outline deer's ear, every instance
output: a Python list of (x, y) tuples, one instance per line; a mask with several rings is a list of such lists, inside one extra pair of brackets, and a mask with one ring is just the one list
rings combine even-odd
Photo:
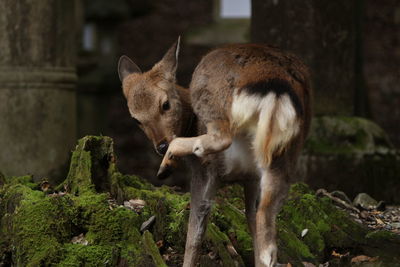
[(123, 81), (129, 74), (136, 73), (142, 73), (142, 72), (138, 66), (128, 57), (124, 55), (120, 57), (118, 64), (118, 73), (120, 81), (123, 82)]
[(175, 80), (176, 72), (178, 63), (178, 59), (180, 48), (180, 36), (179, 36), (177, 41), (171, 46), (162, 59), (156, 66), (163, 74), (168, 80)]

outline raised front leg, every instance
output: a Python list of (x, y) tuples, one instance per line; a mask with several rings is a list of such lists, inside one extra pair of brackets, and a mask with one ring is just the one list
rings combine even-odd
[(208, 219), (212, 206), (213, 201), (217, 188), (217, 181), (212, 169), (200, 170), (200, 168), (192, 171), (194, 172), (191, 185), (191, 194), (190, 215), (185, 249), (184, 262), (183, 267), (193, 267), (197, 264), (201, 247), (201, 243), (205, 233)]
[(186, 138), (182, 137), (177, 138), (171, 141), (171, 142), (160, 166), (157, 176), (161, 176), (175, 165), (175, 157), (180, 157), (189, 155), (194, 154), (199, 157), (203, 157), (204, 155), (216, 153), (222, 151), (230, 146), (232, 139), (232, 135), (230, 129), (230, 125), (229, 121), (225, 120), (219, 121), (214, 121), (207, 124), (207, 134), (202, 135), (195, 137)]
[(273, 267), (277, 262), (276, 228), (276, 218), (286, 197), (288, 189), (288, 184), (286, 178), (282, 172), (265, 169), (263, 172), (260, 184), (260, 189), (261, 193), (256, 215), (256, 244), (255, 267)]

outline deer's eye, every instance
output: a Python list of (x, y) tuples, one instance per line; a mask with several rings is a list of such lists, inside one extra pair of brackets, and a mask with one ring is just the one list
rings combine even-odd
[(141, 125), (141, 122), (135, 118), (133, 116), (132, 118), (137, 125)]
[(166, 101), (162, 104), (162, 108), (165, 112), (166, 111), (170, 109), (170, 104), (168, 100)]

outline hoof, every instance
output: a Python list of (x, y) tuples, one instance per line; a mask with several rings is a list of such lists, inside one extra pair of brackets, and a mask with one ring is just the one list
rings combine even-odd
[(161, 166), (159, 170), (158, 169), (157, 177), (158, 179), (163, 180), (170, 176), (171, 175), (173, 171), (172, 167), (171, 167), (168, 165), (164, 166)]
[(267, 267), (274, 267), (277, 262), (277, 249), (275, 245), (271, 245), (266, 248), (262, 249), (260, 253), (260, 259), (261, 263)]

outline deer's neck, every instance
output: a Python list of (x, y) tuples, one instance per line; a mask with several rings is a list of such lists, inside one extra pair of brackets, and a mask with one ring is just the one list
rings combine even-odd
[(184, 88), (180, 86), (177, 86), (177, 90), (182, 104), (182, 113), (181, 122), (182, 120), (181, 136), (187, 137), (192, 136), (197, 136), (197, 118), (193, 111), (191, 103), (190, 94), (189, 89)]

